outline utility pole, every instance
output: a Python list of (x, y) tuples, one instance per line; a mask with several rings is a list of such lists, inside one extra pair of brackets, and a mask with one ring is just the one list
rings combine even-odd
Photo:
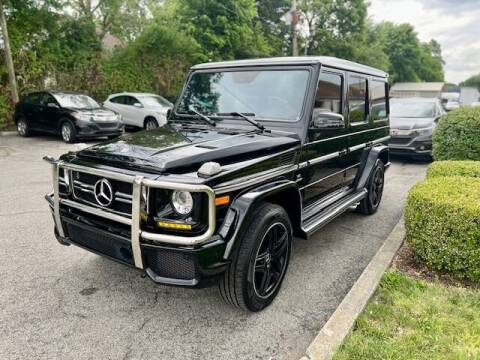
[(298, 39), (297, 26), (299, 22), (299, 15), (297, 9), (297, 0), (293, 0), (291, 13), (292, 19), (291, 23), (292, 25), (292, 47), (293, 49), (292, 54), (293, 56), (297, 56), (299, 55), (298, 48)]
[(2, 29), (3, 40), (5, 53), (5, 59), (8, 71), (8, 73), (13, 102), (16, 104), (19, 100), (17, 84), (15, 74), (13, 62), (11, 52), (9, 39), (6, 20), (4, 12), (3, 4), (3, 0), (0, 0), (0, 25)]

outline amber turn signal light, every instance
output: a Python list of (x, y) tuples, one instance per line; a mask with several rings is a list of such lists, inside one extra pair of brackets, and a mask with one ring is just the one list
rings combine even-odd
[(191, 230), (192, 228), (192, 226), (190, 224), (178, 223), (162, 221), (158, 221), (157, 224), (159, 227), (168, 229), (177, 230)]
[(215, 205), (218, 206), (225, 205), (230, 203), (230, 196), (226, 195), (228, 196), (224, 196), (218, 197), (215, 199)]

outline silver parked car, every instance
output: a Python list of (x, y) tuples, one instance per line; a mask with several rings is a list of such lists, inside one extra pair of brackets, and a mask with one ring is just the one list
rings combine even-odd
[(155, 94), (145, 93), (125, 93), (111, 94), (104, 103), (104, 107), (114, 111), (122, 115), (122, 120), (125, 125), (131, 127), (143, 128), (149, 130), (161, 126), (166, 123), (168, 110), (172, 108), (173, 104), (161, 96)]
[(431, 156), (432, 150), (432, 136), (434, 128), (441, 117), (445, 112), (442, 107), (440, 100), (436, 98), (397, 98), (390, 101), (390, 117), (391, 137), (389, 143), (390, 153), (393, 154), (419, 156)]

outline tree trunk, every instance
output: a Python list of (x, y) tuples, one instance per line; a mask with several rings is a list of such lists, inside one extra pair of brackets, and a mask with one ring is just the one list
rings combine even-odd
[(3, 4), (2, 0), (0, 0), (0, 25), (2, 29), (3, 38), (5, 51), (5, 59), (8, 71), (8, 73), (13, 102), (16, 104), (19, 100), (17, 84), (15, 74), (13, 62), (11, 52), (9, 39), (6, 20), (4, 12)]

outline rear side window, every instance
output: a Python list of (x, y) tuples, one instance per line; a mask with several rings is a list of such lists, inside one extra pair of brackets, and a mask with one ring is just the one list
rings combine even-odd
[(133, 106), (134, 104), (140, 102), (137, 99), (131, 96), (126, 96), (125, 99), (125, 103), (123, 104), (128, 105), (129, 105)]
[(348, 100), (349, 105), (349, 119), (350, 123), (365, 122), (367, 119), (368, 100), (367, 95), (367, 79), (357, 76), (350, 76), (349, 79)]
[(40, 94), (38, 93), (32, 93), (34, 94), (29, 94), (25, 96), (24, 101), (26, 103), (34, 105), (40, 105)]
[(110, 102), (120, 104), (124, 104), (125, 102), (125, 96), (118, 96), (116, 97), (115, 97), (111, 99), (110, 98)]
[(386, 118), (388, 114), (386, 101), (387, 99), (387, 86), (385, 82), (377, 80), (372, 80), (370, 89), (371, 91), (371, 103), (372, 101), (371, 113), (373, 120), (378, 120)]
[(315, 110), (320, 111), (325, 111), (337, 113), (342, 115), (342, 76), (338, 74), (328, 73), (321, 73), (319, 77), (318, 85), (315, 100)]

